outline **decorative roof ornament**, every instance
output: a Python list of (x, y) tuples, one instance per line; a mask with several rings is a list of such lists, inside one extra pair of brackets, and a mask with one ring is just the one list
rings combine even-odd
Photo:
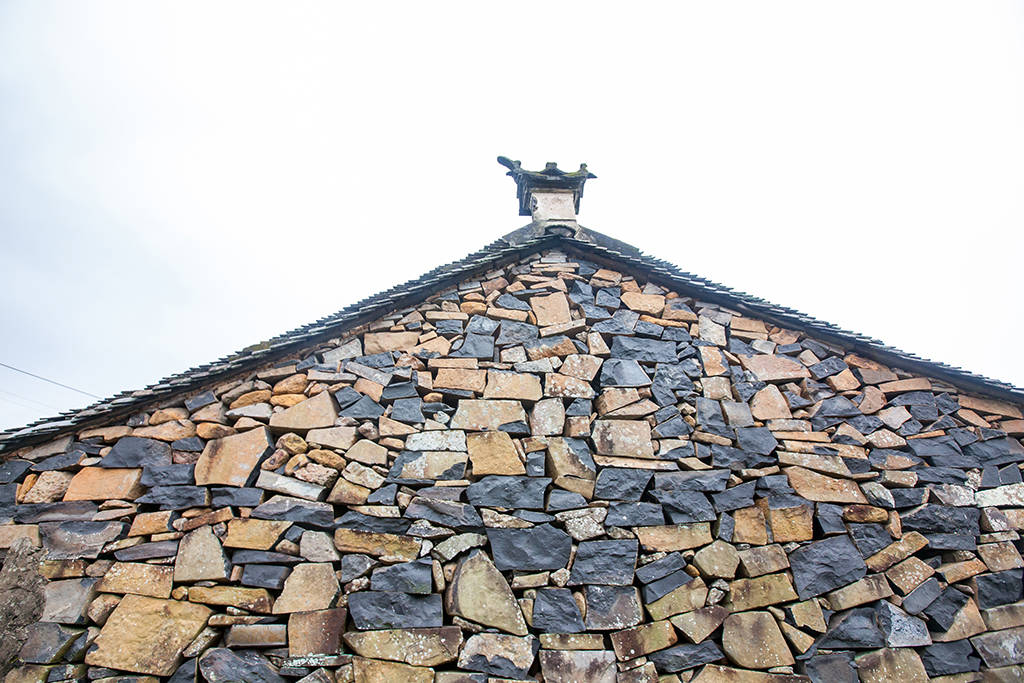
[(589, 172), (585, 163), (581, 163), (578, 171), (569, 172), (559, 169), (556, 162), (547, 162), (543, 171), (528, 171), (522, 168), (520, 160), (512, 160), (503, 156), (497, 156), (497, 162), (509, 169), (507, 174), (513, 178), (517, 184), (517, 196), (519, 200), (519, 216), (533, 216), (536, 208), (532, 199), (535, 192), (572, 192), (573, 196), (572, 201), (574, 213), (578, 213), (580, 200), (583, 194), (584, 185), (587, 179), (598, 177)]

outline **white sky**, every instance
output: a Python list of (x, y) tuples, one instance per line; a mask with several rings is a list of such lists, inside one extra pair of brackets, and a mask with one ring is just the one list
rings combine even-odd
[[(0, 0), (0, 361), (103, 396), (139, 387), (285, 331), (463, 255), (526, 223), (517, 215), (514, 185), (493, 158), (502, 153), (537, 169), (550, 159), (571, 170), (584, 160), (600, 178), (588, 184), (580, 222), (698, 274), (932, 358), (1024, 386), (1021, 297), (1024, 206), (1024, 2), (900, 2), (452, 3), (62, 2)], [(15, 426), (92, 400), (0, 367), (0, 427)]]

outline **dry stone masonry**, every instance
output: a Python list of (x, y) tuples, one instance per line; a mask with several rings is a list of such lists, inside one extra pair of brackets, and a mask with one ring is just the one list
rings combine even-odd
[(662, 683), (1024, 680), (1024, 570), (1019, 532), (1024, 526), (1024, 419), (1019, 406), (974, 395), (660, 286), (562, 251), (549, 250), (487, 273), (331, 341), (232, 381), (184, 394), (119, 423), (85, 429), (8, 454), (0, 466), (0, 542), (13, 572), (30, 558), (17, 601), (2, 602), (7, 681), (243, 681), (480, 683), (487, 681)]

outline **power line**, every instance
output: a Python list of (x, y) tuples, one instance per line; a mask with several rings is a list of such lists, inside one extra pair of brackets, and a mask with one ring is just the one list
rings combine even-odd
[(81, 390), (70, 386), (35, 374), (7, 364), (0, 362), (0, 366), (4, 367), (9, 369), (32, 377), (73, 391), (79, 393), (98, 399), (101, 399), (101, 397), (86, 391)]
[(0, 390), (0, 394), (6, 394), (13, 397), (36, 404), (41, 407), (57, 411), (61, 411), (61, 408), (45, 403), (36, 400), (16, 393), (4, 390)]

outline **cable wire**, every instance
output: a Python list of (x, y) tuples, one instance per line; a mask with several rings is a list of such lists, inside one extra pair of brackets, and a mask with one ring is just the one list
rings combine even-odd
[(35, 374), (7, 364), (0, 362), (0, 366), (4, 367), (9, 369), (32, 377), (73, 391), (82, 394), (98, 399), (101, 399), (101, 397), (86, 391), (81, 390), (70, 386)]

